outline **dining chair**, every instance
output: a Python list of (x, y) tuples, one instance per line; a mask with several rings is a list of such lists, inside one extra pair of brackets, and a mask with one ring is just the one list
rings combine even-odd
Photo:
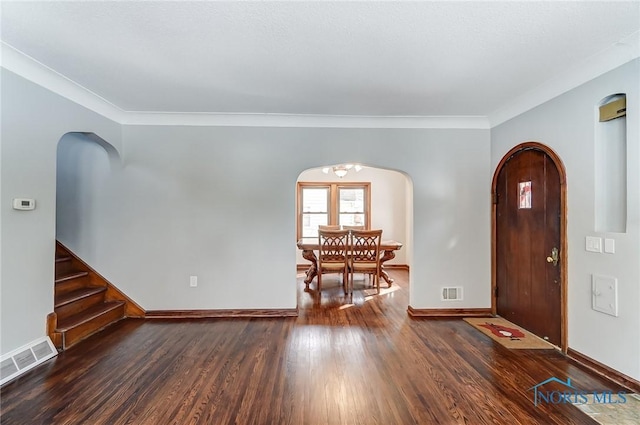
[(342, 283), (345, 294), (347, 294), (348, 278), (348, 255), (349, 231), (345, 230), (319, 230), (318, 234), (319, 242), (319, 249), (317, 275), (317, 287), (319, 294), (322, 289), (322, 276), (326, 273), (338, 273), (342, 274)]
[[(366, 226), (362, 225), (342, 225), (342, 229), (349, 230), (364, 230)], [(370, 280), (372, 275), (371, 273), (370, 273), (368, 274), (369, 278)]]
[(353, 282), (355, 273), (368, 274), (373, 277), (376, 289), (376, 293), (380, 294), (380, 272), (381, 268), (380, 257), (380, 249), (382, 230), (378, 229), (376, 230), (350, 230), (349, 247), (349, 291), (353, 295)]

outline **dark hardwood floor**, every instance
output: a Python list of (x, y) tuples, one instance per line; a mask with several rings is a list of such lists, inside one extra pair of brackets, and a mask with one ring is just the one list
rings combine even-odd
[(353, 304), (347, 304), (335, 274), (325, 278), (322, 296), (304, 289), (301, 274), (298, 279), (300, 313), (299, 318), (159, 320), (127, 319), (84, 341), (1, 388), (1, 424), (87, 424), (91, 425), (142, 424), (156, 425), (171, 424), (310, 425), (333, 424), (596, 424), (589, 417), (570, 404), (534, 404), (530, 388), (552, 376), (565, 380), (569, 376), (574, 386), (584, 390), (620, 390), (553, 350), (507, 350), (460, 319), (413, 319), (408, 316), (408, 272), (390, 271), (397, 284), (388, 290), (384, 283), (381, 296), (364, 296), (357, 283)]

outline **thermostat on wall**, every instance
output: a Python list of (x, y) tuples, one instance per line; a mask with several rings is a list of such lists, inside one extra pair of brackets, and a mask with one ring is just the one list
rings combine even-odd
[(17, 210), (34, 210), (35, 208), (35, 200), (33, 199), (21, 198), (16, 198), (14, 199), (13, 200), (13, 208)]

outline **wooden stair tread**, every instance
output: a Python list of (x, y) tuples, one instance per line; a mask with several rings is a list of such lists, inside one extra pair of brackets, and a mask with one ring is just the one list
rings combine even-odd
[(57, 297), (55, 304), (55, 309), (71, 303), (93, 295), (101, 293), (106, 291), (107, 287), (87, 287), (79, 289), (61, 295)]
[(65, 281), (82, 277), (87, 276), (88, 276), (88, 272), (86, 271), (77, 271), (58, 277), (56, 277), (55, 282), (56, 283), (64, 282)]
[(137, 317), (144, 317), (145, 312), (131, 300), (86, 263), (57, 240), (56, 245), (54, 279), (54, 311), (47, 316), (47, 331), (55, 346), (60, 350), (65, 350), (86, 338), (99, 332), (108, 326), (130, 315)]
[(115, 309), (125, 305), (124, 301), (110, 301), (95, 305), (79, 313), (61, 320), (59, 320), (55, 331), (58, 332), (64, 332), (78, 326)]

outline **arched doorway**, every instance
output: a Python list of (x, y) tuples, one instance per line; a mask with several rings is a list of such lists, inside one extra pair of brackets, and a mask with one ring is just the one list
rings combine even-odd
[(98, 224), (104, 207), (96, 195), (119, 168), (121, 160), (120, 154), (114, 146), (94, 133), (76, 132), (69, 132), (62, 136), (58, 143), (56, 162), (56, 239), (62, 242), (67, 246), (90, 257), (96, 244), (95, 233), (100, 228)]
[(556, 153), (545, 145), (537, 142), (525, 142), (511, 149), (498, 164), (492, 182), (492, 311), (558, 346), (566, 353), (567, 347), (567, 259), (566, 226), (566, 175), (564, 166)]
[[(413, 184), (410, 176), (403, 172), (374, 165), (364, 164), (358, 172), (354, 167), (341, 177), (334, 172), (331, 165), (312, 168), (302, 171), (296, 180), (296, 220), (293, 224), (296, 228), (296, 239), (309, 236), (317, 238), (317, 233), (308, 233), (314, 228), (316, 220), (323, 220), (328, 224), (358, 225), (357, 219), (361, 219), (365, 227), (383, 229), (383, 240), (399, 241), (402, 247), (394, 251), (391, 259), (385, 261), (385, 266), (390, 272), (394, 270), (407, 271), (410, 267), (413, 232)], [(353, 210), (349, 207), (344, 211), (339, 211), (340, 191), (333, 188), (347, 188), (345, 195), (352, 195), (363, 187), (367, 187), (368, 194), (363, 197), (366, 205), (367, 214), (360, 214), (360, 208)], [(313, 213), (303, 218), (301, 200), (301, 186), (322, 195), (321, 203), (330, 206), (322, 208), (310, 207)], [(304, 255), (304, 251), (296, 249), (296, 261), (299, 277), (308, 271), (310, 262)], [(398, 289), (383, 278), (381, 285), (385, 294)], [(313, 293), (316, 287), (316, 278), (312, 278), (306, 286)], [(335, 293), (340, 295), (339, 287), (334, 284)], [(334, 216), (332, 220), (327, 216), (332, 209)], [(349, 221), (343, 222), (344, 217), (348, 220), (353, 218), (353, 222)], [(407, 282), (406, 292), (408, 296), (409, 289)], [(408, 300), (403, 308), (408, 307)], [(306, 218), (306, 224), (302, 223)]]

